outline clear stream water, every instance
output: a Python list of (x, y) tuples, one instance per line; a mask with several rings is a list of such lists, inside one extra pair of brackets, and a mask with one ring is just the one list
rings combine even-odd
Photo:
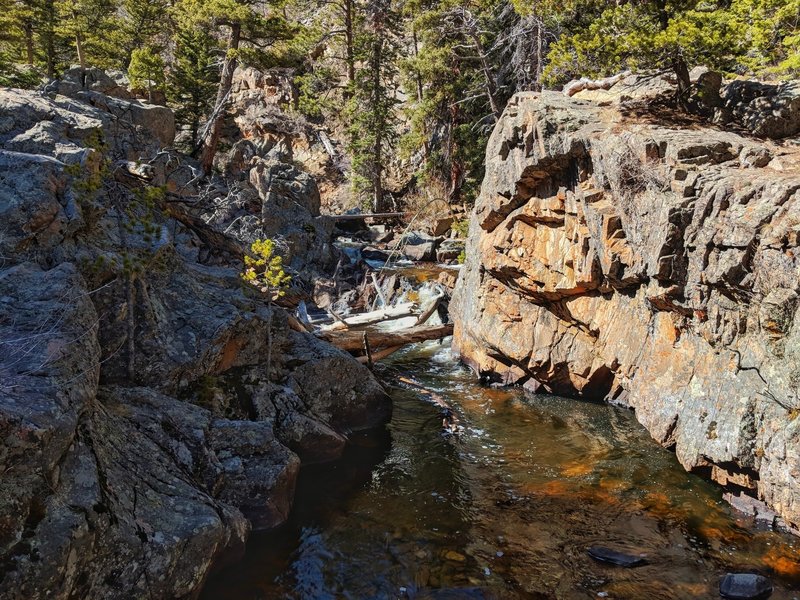
[[(655, 444), (629, 411), (605, 405), (483, 386), (451, 357), (448, 346), (430, 342), (400, 353), (380, 368), (394, 398), (394, 415), (385, 432), (357, 438), (339, 463), (304, 468), (298, 485), (296, 505), (288, 523), (274, 532), (253, 536), (243, 561), (214, 575), (201, 598), (241, 600), (283, 598), (308, 600), (386, 598), (600, 598), (651, 599), (718, 598), (719, 576), (731, 570), (758, 572), (774, 579), (776, 600), (800, 597), (800, 538), (756, 528), (752, 521), (740, 520), (722, 499), (721, 489), (683, 470), (673, 454)], [(647, 557), (648, 565), (626, 570), (594, 562), (585, 551), (595, 543)], [(459, 436), (443, 436), (441, 409), (431, 401), (435, 394), (453, 407), (464, 429)]]

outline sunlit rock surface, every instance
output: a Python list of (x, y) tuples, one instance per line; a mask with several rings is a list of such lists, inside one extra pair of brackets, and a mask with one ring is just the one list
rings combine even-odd
[[(563, 394), (610, 400), (634, 408), (638, 419), (660, 443), (673, 448), (684, 466), (767, 502), (789, 523), (800, 526), (800, 320), (797, 316), (800, 281), (800, 164), (797, 145), (764, 140), (656, 112), (639, 113), (622, 102), (595, 102), (546, 92), (519, 94), (512, 99), (492, 134), (486, 153), (486, 177), (472, 217), (465, 264), (452, 301), (457, 352), (479, 373), (495, 380)], [(775, 114), (767, 112), (762, 116), (774, 126)], [(749, 98), (748, 119), (755, 120)]]

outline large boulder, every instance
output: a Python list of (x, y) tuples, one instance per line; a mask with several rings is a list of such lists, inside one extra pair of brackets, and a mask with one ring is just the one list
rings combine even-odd
[(333, 224), (330, 219), (320, 216), (320, 195), (314, 178), (291, 164), (274, 160), (260, 160), (250, 171), (250, 182), (261, 200), (261, 226), (266, 237), (277, 238), (283, 242), (286, 262), (299, 272), (332, 270), (339, 256), (332, 243)]
[(800, 82), (794, 81), (777, 84), (769, 84), (745, 80), (735, 80), (722, 87), (722, 97), (725, 108), (730, 111), (736, 121), (757, 136), (775, 139), (785, 138), (798, 134), (800, 130)]
[(92, 67), (82, 68), (76, 65), (69, 68), (57, 79), (50, 83), (46, 88), (48, 92), (54, 92), (66, 96), (72, 97), (82, 91), (87, 90), (125, 100), (132, 100), (134, 97), (122, 83), (101, 69)]
[(465, 262), (450, 306), (455, 324), (454, 347), (483, 376), (556, 393), (610, 401), (631, 407), (656, 440), (675, 451), (684, 467), (745, 491), (774, 507), (789, 523), (800, 526), (800, 428), (800, 389), (796, 374), (800, 364), (800, 256), (796, 251), (800, 213), (800, 167), (793, 150), (714, 129), (679, 129), (628, 119), (623, 112), (594, 102), (545, 92), (517, 94), (509, 103), (487, 146), (485, 179), (472, 216)]

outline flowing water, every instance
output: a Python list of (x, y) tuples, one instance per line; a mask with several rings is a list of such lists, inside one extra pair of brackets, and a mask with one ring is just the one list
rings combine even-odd
[[(682, 470), (673, 454), (654, 443), (629, 411), (605, 405), (482, 386), (452, 358), (447, 346), (431, 342), (397, 355), (381, 369), (394, 397), (394, 417), (384, 433), (358, 438), (339, 463), (305, 468), (298, 485), (296, 506), (288, 523), (275, 532), (254, 536), (243, 561), (214, 576), (202, 594), (204, 599), (473, 598), (618, 598), (635, 599), (718, 598), (718, 578), (728, 571), (758, 572), (770, 576), (776, 584), (774, 599), (800, 598), (800, 539), (762, 529), (738, 518), (722, 500), (720, 489)], [(629, 570), (592, 561), (585, 549), (598, 544), (646, 557), (649, 564)], [(463, 428), (457, 436), (443, 435), (441, 400), (452, 406)]]

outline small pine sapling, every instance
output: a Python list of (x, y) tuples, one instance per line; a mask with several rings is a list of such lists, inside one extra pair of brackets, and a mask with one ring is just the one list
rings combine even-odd
[(244, 281), (257, 288), (266, 295), (268, 305), (270, 310), (267, 325), (267, 346), (266, 369), (268, 378), (271, 366), (272, 344), (272, 302), (285, 295), (285, 289), (289, 284), (292, 278), (284, 270), (282, 257), (275, 252), (275, 243), (272, 239), (254, 240), (250, 249), (252, 256), (246, 255), (244, 259), (244, 269), (241, 276)]

